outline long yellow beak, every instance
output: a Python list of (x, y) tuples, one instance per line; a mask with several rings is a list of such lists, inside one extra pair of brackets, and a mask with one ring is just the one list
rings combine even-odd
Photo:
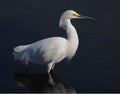
[(81, 19), (89, 19), (96, 20), (93, 18), (88, 16), (84, 16), (76, 13), (72, 15)]

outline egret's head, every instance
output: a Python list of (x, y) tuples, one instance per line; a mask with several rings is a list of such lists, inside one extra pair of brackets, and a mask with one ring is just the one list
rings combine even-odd
[(68, 10), (64, 12), (62, 16), (67, 19), (79, 18), (80, 16), (78, 13), (72, 10)]
[(86, 16), (83, 16), (72, 10), (69, 10), (65, 11), (62, 15), (59, 23), (59, 27), (63, 27), (63, 29), (66, 25), (66, 20), (75, 19), (94, 19), (94, 18)]

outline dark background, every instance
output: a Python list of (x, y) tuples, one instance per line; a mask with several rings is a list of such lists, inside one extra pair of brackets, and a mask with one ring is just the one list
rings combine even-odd
[[(48, 37), (57, 36), (61, 36), (65, 37), (66, 35), (64, 31), (58, 27), (60, 15), (66, 10), (70, 9), (74, 10), (80, 14), (90, 16), (96, 19), (95, 21), (89, 20), (72, 20), (73, 25), (76, 27), (80, 40), (80, 44), (76, 54), (71, 63), (66, 64), (65, 61), (62, 62), (55, 67), (55, 71), (58, 77), (63, 81), (68, 84), (72, 85), (76, 92), (120, 92), (120, 11), (120, 0), (0, 0), (0, 92), (29, 92), (27, 89), (17, 86), (14, 80), (14, 73), (25, 69), (26, 67), (21, 63), (16, 63), (13, 58), (12, 53), (14, 47), (23, 44), (28, 44), (39, 40)], [(34, 66), (30, 69), (34, 70)]]

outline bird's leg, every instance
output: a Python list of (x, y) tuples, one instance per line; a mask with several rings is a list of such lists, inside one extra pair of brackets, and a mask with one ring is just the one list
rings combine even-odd
[(52, 62), (48, 64), (47, 67), (47, 72), (50, 73), (50, 69), (51, 70), (54, 63)]
[(52, 84), (53, 85), (54, 85), (54, 81), (50, 73), (48, 73), (49, 77), (49, 78), (48, 82)]
[(53, 70), (55, 66), (55, 62), (52, 66), (52, 68)]

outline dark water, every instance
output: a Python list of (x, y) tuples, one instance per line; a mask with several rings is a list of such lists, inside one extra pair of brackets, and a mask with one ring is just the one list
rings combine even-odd
[[(1, 0), (0, 3), (0, 62), (0, 92), (120, 92), (120, 11), (119, 13), (120, 5), (120, 1), (118, 0), (59, 0), (51, 0), (53, 1), (47, 0)], [(76, 28), (78, 32), (80, 39), (80, 45), (76, 55), (70, 63), (66, 64), (65, 60), (57, 65), (56, 66), (54, 71), (56, 72), (51, 74), (53, 75), (43, 74), (40, 73), (41, 67), (33, 64), (29, 64), (28, 67), (19, 62), (14, 61), (12, 54), (12, 49), (16, 46), (22, 44), (26, 44), (31, 43), (46, 37), (55, 36), (61, 36), (65, 37), (65, 32), (58, 27), (59, 18), (62, 12), (69, 9), (72, 9), (83, 15), (94, 17), (96, 19), (95, 21), (87, 20), (86, 21), (82, 20), (73, 20), (72, 22)], [(50, 80), (52, 76), (52, 81)]]

